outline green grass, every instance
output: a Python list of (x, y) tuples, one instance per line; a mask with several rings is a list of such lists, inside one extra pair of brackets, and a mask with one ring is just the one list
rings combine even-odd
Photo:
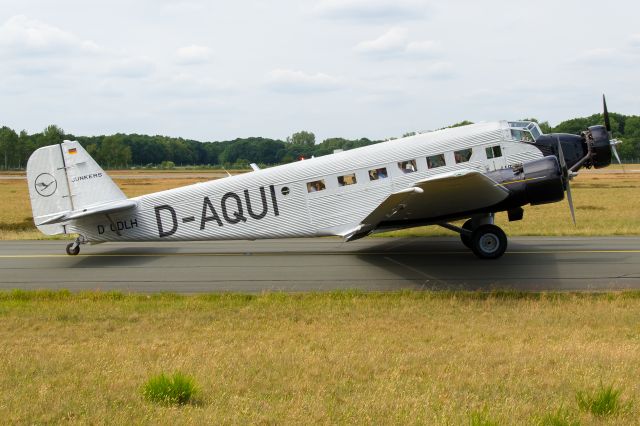
[[(197, 295), (51, 291), (0, 291), (0, 419), (9, 424), (77, 423), (156, 424), (311, 424), (470, 424), (539, 424), (543, 418), (550, 424), (639, 424), (640, 413), (635, 402), (640, 394), (640, 293), (409, 292), (367, 293), (353, 291), (301, 294), (270, 293), (254, 295), (232, 293)], [(578, 408), (576, 392), (597, 389), (585, 394), (584, 401), (600, 401), (597, 383), (614, 383), (625, 392), (615, 415), (598, 416)], [(150, 402), (143, 394), (145, 389), (169, 400), (175, 371), (184, 372), (198, 388), (196, 403), (176, 404)], [(568, 413), (556, 411), (556, 407), (567, 407)]]
[(540, 426), (579, 426), (580, 424), (579, 420), (567, 409), (561, 407), (554, 412), (544, 415), (537, 424)]
[(613, 387), (613, 385), (605, 386), (601, 384), (598, 389), (590, 393), (581, 391), (576, 394), (576, 398), (578, 406), (582, 411), (588, 412), (598, 417), (610, 416), (614, 416), (620, 413), (622, 406), (620, 399), (622, 391)]
[(469, 421), (469, 426), (498, 426), (498, 423), (490, 418), (488, 414), (484, 412), (474, 412), (470, 414)]
[(182, 405), (194, 402), (194, 398), (197, 391), (194, 379), (180, 372), (176, 372), (171, 375), (160, 374), (150, 378), (144, 385), (142, 391), (143, 397), (152, 402), (168, 405)]

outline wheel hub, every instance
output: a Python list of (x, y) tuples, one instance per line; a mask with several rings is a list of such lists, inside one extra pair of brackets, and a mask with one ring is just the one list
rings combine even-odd
[(482, 236), (479, 241), (479, 245), (482, 250), (486, 253), (493, 253), (499, 249), (500, 243), (499, 239), (497, 235), (491, 233), (487, 233)]

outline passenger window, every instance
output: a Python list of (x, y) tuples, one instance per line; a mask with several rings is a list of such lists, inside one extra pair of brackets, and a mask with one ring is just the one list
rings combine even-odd
[(417, 171), (416, 162), (416, 160), (406, 160), (408, 161), (403, 161), (398, 163), (398, 166), (401, 171), (406, 174), (407, 173), (412, 173), (416, 171)]
[(307, 189), (309, 193), (321, 191), (325, 189), (326, 188), (324, 180), (317, 180), (319, 181), (308, 182), (307, 185)]
[(380, 168), (376, 169), (373, 169), (368, 171), (370, 181), (372, 181), (380, 179), (384, 179), (388, 177), (387, 170), (386, 168)]
[(454, 151), (454, 156), (456, 164), (467, 162), (470, 160), (472, 153), (472, 149), (463, 149), (465, 150)]
[(502, 156), (501, 149), (499, 145), (498, 146), (488, 147), (487, 146), (486, 151), (487, 159), (497, 158)]
[(357, 183), (357, 181), (355, 173), (351, 173), (353, 174), (343, 175), (345, 176), (340, 176), (337, 178), (339, 186), (345, 186), (352, 185)]
[(441, 167), (446, 165), (444, 154), (437, 154), (439, 155), (435, 155), (427, 157), (427, 164), (429, 169)]

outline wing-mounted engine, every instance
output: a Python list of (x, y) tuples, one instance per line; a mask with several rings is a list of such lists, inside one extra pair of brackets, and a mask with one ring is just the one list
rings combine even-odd
[(528, 204), (535, 205), (557, 202), (564, 198), (565, 182), (560, 164), (555, 156), (548, 156), (540, 159), (527, 162), (516, 166), (487, 173), (488, 177), (509, 191), (509, 197), (503, 202), (511, 206), (520, 206)]

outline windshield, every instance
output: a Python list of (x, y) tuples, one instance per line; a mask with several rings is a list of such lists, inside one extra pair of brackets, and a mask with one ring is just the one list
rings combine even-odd
[(534, 142), (540, 137), (542, 133), (537, 123), (533, 122), (518, 121), (514, 122), (509, 122), (511, 136), (514, 140), (526, 142)]

